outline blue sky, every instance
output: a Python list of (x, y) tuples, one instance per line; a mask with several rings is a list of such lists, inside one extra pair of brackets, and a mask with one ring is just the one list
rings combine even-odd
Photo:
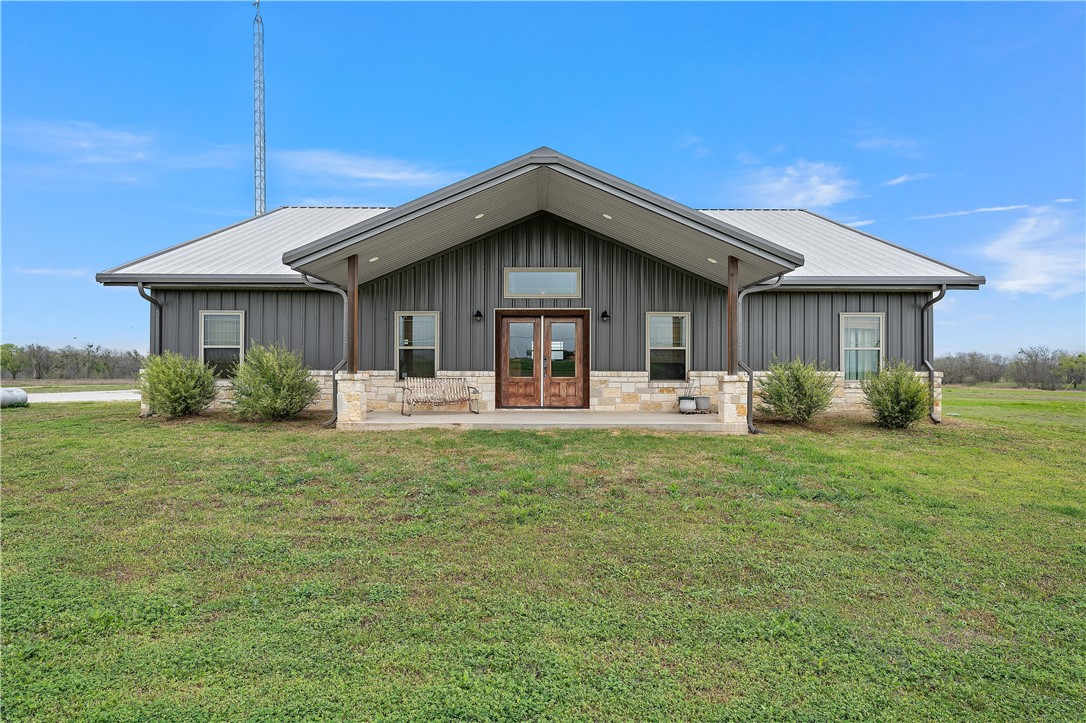
[[(937, 308), (936, 351), (1010, 352), (1036, 343), (1076, 350), (1086, 348), (1086, 21), (1083, 3), (1033, 4), (454, 4), (268, 3), (262, 5), (266, 28), (268, 208), (293, 204), (395, 205), (544, 145), (694, 207), (805, 207), (989, 278), (981, 292), (952, 292)], [(252, 215), (252, 7), (243, 1), (226, 3), (3, 3), (1, 7), (3, 341), (92, 344), (147, 350), (149, 306), (130, 288), (102, 288), (92, 274)]]

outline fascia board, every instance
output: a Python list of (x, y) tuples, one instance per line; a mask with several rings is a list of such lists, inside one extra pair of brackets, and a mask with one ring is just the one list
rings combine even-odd
[(109, 286), (128, 285), (133, 286), (137, 283), (178, 286), (206, 286), (210, 285), (225, 286), (272, 286), (288, 287), (305, 285), (301, 274), (155, 274), (131, 274), (103, 272), (96, 275), (95, 280), (99, 283)]
[[(409, 202), (354, 225), (284, 253), (282, 259), (283, 263), (290, 266), (303, 265), (335, 253), (345, 246), (363, 240), (379, 232), (395, 227), (424, 214), (468, 197), (502, 182), (535, 170), (533, 165), (526, 165), (520, 158), (491, 169)], [(519, 161), (520, 168), (510, 165)]]
[(724, 243), (731, 243), (748, 252), (790, 269), (801, 266), (804, 261), (802, 254), (785, 248), (592, 167), (547, 149), (541, 149), (451, 185), (355, 225), (284, 253), (282, 259), (284, 264), (294, 267), (307, 264), (333, 254), (348, 246), (481, 191), (544, 166), (663, 215), (686, 226), (712, 235), (725, 236)]
[(987, 282), (984, 276), (964, 276), (930, 277), (902, 276), (898, 277), (886, 276), (846, 276), (832, 277), (826, 276), (794, 277), (786, 276), (781, 285), (790, 286), (808, 286), (812, 287), (827, 286), (845, 287), (862, 286), (870, 287), (889, 286), (912, 286), (937, 287), (944, 284), (950, 287), (956, 286), (979, 287)]
[(693, 209), (605, 172), (572, 159), (565, 159), (562, 163), (556, 164), (553, 169), (579, 181), (621, 197), (646, 209), (651, 210), (688, 227), (703, 232), (709, 231), (711, 235), (723, 235), (728, 237), (725, 243), (731, 243), (756, 256), (767, 257), (770, 261), (793, 269), (803, 265), (804, 261), (803, 255)]

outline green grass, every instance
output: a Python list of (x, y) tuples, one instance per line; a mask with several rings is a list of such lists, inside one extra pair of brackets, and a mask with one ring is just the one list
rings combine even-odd
[(903, 433), (883, 432), (857, 420), (826, 420), (807, 430), (771, 423), (762, 437), (594, 431), (534, 432), (452, 431), (349, 433), (320, 430), (318, 418), (283, 424), (239, 424), (217, 415), (190, 421), (138, 420), (136, 404), (40, 405), (3, 414), (3, 718), (61, 720), (957, 720), (1082, 720), (1086, 714), (1086, 478), (1084, 397), (948, 389), (944, 409), (963, 416)]

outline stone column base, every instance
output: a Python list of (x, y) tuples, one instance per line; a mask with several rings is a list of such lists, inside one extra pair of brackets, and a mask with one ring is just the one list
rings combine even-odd
[(337, 392), (337, 417), (336, 428), (342, 430), (355, 430), (362, 429), (366, 420), (368, 375), (364, 373), (356, 373), (338, 372), (336, 378), (338, 387)]
[(735, 375), (720, 374), (719, 378), (718, 405), (718, 414), (722, 427), (722, 433), (740, 435), (749, 433), (746, 421), (747, 408), (746, 395), (747, 374), (742, 373)]

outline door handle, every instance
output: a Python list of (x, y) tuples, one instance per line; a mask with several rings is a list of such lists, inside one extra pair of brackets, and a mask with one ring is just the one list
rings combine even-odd
[(548, 372), (548, 359), (545, 355), (542, 360), (542, 376), (546, 377)]

